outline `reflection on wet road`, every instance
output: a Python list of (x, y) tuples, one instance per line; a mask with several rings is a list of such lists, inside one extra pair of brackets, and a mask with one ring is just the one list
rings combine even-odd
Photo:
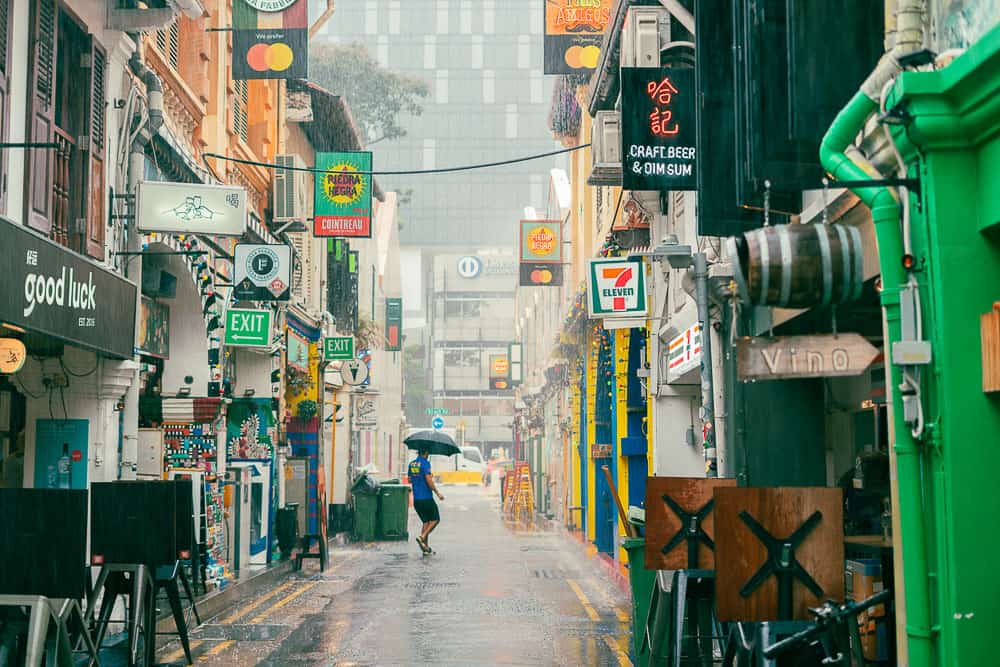
[[(356, 545), (331, 551), (331, 565), (320, 575), (315, 561), (307, 562), (302, 575), (285, 581), (192, 631), (192, 652), (198, 665), (325, 665), (329, 666), (406, 665), (629, 665), (628, 600), (608, 582), (569, 540), (555, 532), (513, 528), (500, 521), (496, 496), (477, 487), (444, 487), (446, 499), (441, 505), (443, 523), (430, 539), (437, 553), (424, 558), (413, 541)], [(184, 658), (177, 644), (171, 644), (159, 655), (160, 663), (183, 664)], [(417, 519), (411, 516), (410, 535), (416, 535)]]

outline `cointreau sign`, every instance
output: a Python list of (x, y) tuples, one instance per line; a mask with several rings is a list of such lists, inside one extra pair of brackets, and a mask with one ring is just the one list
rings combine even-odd
[(696, 170), (697, 160), (695, 119), (696, 103), (694, 72), (692, 68), (662, 67), (658, 68), (621, 68), (622, 105), (623, 188), (639, 190), (696, 190)]

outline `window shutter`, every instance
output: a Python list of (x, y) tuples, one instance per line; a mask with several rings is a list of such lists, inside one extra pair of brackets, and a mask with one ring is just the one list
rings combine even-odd
[[(28, 140), (32, 142), (52, 142), (54, 133), (55, 66), (57, 17), (55, 0), (36, 0), (31, 3), (32, 11), (32, 61), (29, 93)], [(26, 151), (26, 221), (29, 226), (46, 234), (50, 232), (52, 217), (52, 195), (54, 154), (53, 150), (33, 149)]]
[(104, 260), (105, 219), (105, 161), (106, 139), (106, 96), (105, 91), (106, 53), (92, 38), (91, 55), (89, 109), (87, 120), (89, 132), (89, 150), (86, 162), (86, 226), (85, 249), (87, 254), (99, 260)]
[[(0, 0), (0, 141), (7, 141), (9, 137), (9, 97), (10, 61), (9, 44), (10, 16), (11, 0)], [(6, 211), (7, 195), (7, 160), (0, 160), (0, 209)]]

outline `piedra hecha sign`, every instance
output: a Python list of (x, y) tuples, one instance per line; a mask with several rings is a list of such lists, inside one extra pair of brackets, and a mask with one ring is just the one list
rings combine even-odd
[(763, 337), (737, 339), (737, 367), (739, 380), (745, 381), (810, 378), (860, 375), (876, 358), (880, 352), (861, 335), (854, 333), (844, 333), (835, 335), (792, 336), (767, 338)]

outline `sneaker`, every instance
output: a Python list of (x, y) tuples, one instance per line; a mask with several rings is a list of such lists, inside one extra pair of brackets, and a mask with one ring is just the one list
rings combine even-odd
[(416, 541), (424, 553), (431, 553), (432, 551), (426, 541), (422, 536), (417, 536)]

